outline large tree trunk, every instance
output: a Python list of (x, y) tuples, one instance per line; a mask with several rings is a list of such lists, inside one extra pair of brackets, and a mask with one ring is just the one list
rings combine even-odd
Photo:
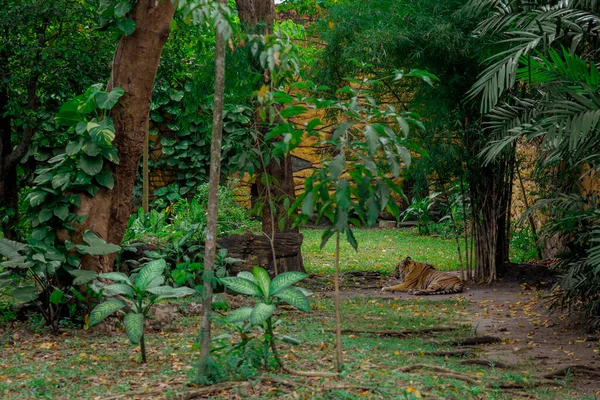
[[(277, 232), (292, 232), (299, 233), (298, 229), (291, 229), (291, 222), (283, 205), (284, 197), (290, 198), (290, 204), (295, 200), (295, 186), (291, 161), (291, 157), (289, 155), (279, 162), (273, 159), (265, 166), (265, 173), (271, 176), (271, 184), (263, 185), (258, 178), (252, 191), (257, 193), (263, 203), (261, 220), (262, 224), (262, 231), (273, 240)], [(272, 33), (275, 14), (274, 0), (236, 0), (236, 5), (240, 19), (247, 33), (268, 34)], [(304, 272), (303, 258), (300, 251), (297, 256), (288, 258), (275, 268), (277, 272), (296, 271)], [(269, 202), (273, 202), (275, 206), (275, 215), (272, 214)], [(268, 127), (262, 126), (263, 134), (268, 131)], [(278, 224), (281, 219), (285, 220), (282, 227)], [(261, 122), (257, 120), (257, 126), (261, 126)], [(263, 75), (262, 71), (254, 71), (257, 73)], [(259, 86), (265, 83), (259, 81)]]
[[(78, 214), (87, 215), (87, 219), (78, 226), (73, 239), (79, 241), (83, 230), (90, 229), (108, 242), (119, 244), (123, 237), (132, 208), (132, 192), (143, 149), (154, 82), (163, 47), (168, 38), (175, 9), (170, 0), (157, 1), (139, 0), (130, 16), (137, 23), (134, 34), (122, 37), (115, 53), (111, 75), (107, 90), (117, 87), (124, 89), (125, 93), (110, 113), (114, 121), (116, 133), (114, 144), (119, 153), (120, 164), (113, 168), (115, 183), (113, 190), (101, 189), (95, 197), (83, 195)], [(112, 270), (114, 261), (113, 257), (85, 257), (83, 268), (104, 272)]]

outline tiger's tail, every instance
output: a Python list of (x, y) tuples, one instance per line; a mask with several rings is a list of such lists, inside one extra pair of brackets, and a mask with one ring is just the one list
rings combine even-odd
[(463, 292), (464, 286), (465, 285), (461, 284), (456, 287), (452, 289), (436, 291), (434, 292), (425, 292), (419, 294), (428, 295), (438, 295), (455, 294)]

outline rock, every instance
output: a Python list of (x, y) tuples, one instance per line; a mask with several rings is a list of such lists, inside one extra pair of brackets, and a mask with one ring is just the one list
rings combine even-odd
[(379, 223), (379, 228), (396, 228), (397, 224), (396, 221), (390, 220), (380, 220)]

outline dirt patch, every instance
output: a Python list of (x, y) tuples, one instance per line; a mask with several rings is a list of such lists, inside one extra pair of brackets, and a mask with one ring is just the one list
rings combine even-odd
[[(474, 334), (481, 336), (495, 336), (502, 339), (500, 343), (481, 346), (477, 354), (479, 358), (512, 366), (516, 368), (534, 365), (538, 376), (546, 375), (553, 371), (573, 365), (583, 365), (600, 369), (600, 332), (588, 330), (584, 322), (573, 316), (557, 313), (550, 313), (547, 300), (549, 293), (548, 289), (538, 288), (546, 285), (545, 281), (530, 282), (502, 281), (492, 285), (467, 285), (464, 292), (458, 295), (414, 296), (403, 293), (382, 292), (378, 289), (347, 289), (342, 292), (342, 298), (367, 297), (406, 299), (425, 298), (429, 300), (462, 299), (470, 304), (463, 310), (457, 311), (464, 321), (471, 324)], [(574, 374), (580, 394), (600, 395), (600, 378)], [(319, 296), (328, 297), (334, 295), (329, 291), (316, 294)], [(392, 284), (397, 280), (389, 279), (384, 285)]]

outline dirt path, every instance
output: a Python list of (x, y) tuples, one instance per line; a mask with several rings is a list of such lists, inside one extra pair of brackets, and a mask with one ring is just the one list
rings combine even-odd
[[(427, 296), (428, 300), (442, 300), (450, 298), (462, 298), (469, 302), (469, 306), (463, 311), (457, 312), (463, 315), (465, 322), (470, 322), (476, 334), (495, 336), (503, 339), (501, 343), (482, 347), (484, 351), (478, 354), (479, 358), (517, 366), (534, 364), (540, 376), (568, 366), (579, 365), (600, 368), (600, 332), (589, 332), (578, 318), (558, 313), (550, 314), (545, 301), (549, 292), (526, 284), (512, 283), (501, 283), (493, 286), (483, 286), (467, 287), (464, 293), (456, 295)], [(345, 298), (364, 296), (383, 298), (415, 299), (415, 296), (402, 293), (389, 293), (374, 289), (350, 289), (343, 292)], [(577, 376), (577, 386), (581, 394), (600, 396), (600, 379), (581, 376)], [(332, 295), (326, 291), (325, 296)]]

